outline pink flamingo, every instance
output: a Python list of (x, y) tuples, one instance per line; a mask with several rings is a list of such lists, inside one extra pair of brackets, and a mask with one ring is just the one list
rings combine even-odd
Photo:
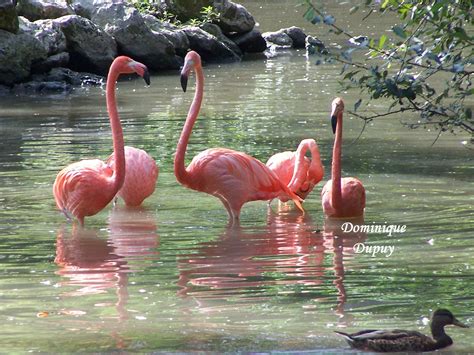
[[(319, 150), (317, 145), (314, 139), (305, 139), (300, 142), (296, 152), (292, 152), (288, 151), (275, 154), (266, 163), (267, 167), (276, 174), (282, 182), (292, 191), (302, 199), (304, 200), (313, 189), (322, 179), (324, 175), (324, 168), (321, 162)], [(311, 160), (305, 155), (308, 150), (311, 152)]]
[[(125, 153), (126, 169), (125, 180), (120, 190), (118, 191), (117, 196), (122, 198), (127, 206), (137, 207), (141, 205), (144, 200), (154, 192), (159, 173), (159, 169), (153, 158), (144, 150), (128, 146), (124, 146)], [(107, 160), (108, 165), (113, 169), (115, 166), (114, 152)]]
[(202, 103), (204, 79), (200, 55), (191, 50), (186, 56), (184, 66), (181, 72), (181, 84), (184, 92), (186, 90), (189, 73), (194, 70), (196, 77), (196, 86), (194, 98), (188, 113), (177, 147), (174, 163), (174, 172), (178, 182), (191, 189), (207, 193), (220, 199), (228, 213), (230, 225), (238, 221), (243, 204), (250, 201), (272, 199), (281, 196), (291, 198), (303, 212), (299, 197), (292, 192), (260, 161), (244, 153), (224, 148), (216, 148), (208, 149), (196, 155), (186, 169), (184, 158), (188, 142)]
[(342, 128), (344, 105), (342, 98), (335, 98), (332, 103), (331, 121), (332, 121), (333, 132), (335, 135), (333, 150), (332, 171), (332, 179), (325, 184), (321, 193), (322, 201), (322, 205), (324, 213), (327, 217), (360, 217), (364, 215), (365, 201), (365, 189), (359, 179), (351, 177), (341, 179)]
[(123, 134), (117, 110), (115, 94), (116, 82), (120, 74), (127, 74), (136, 73), (144, 78), (149, 85), (149, 74), (146, 66), (125, 56), (115, 58), (110, 68), (107, 80), (106, 98), (112, 133), (114, 154), (116, 158), (114, 168), (98, 159), (90, 160), (84, 160), (71, 164), (59, 172), (53, 186), (53, 191), (57, 206), (67, 217), (74, 216), (83, 226), (85, 216), (92, 216), (102, 210), (114, 197), (123, 184), (125, 177), (125, 160)]

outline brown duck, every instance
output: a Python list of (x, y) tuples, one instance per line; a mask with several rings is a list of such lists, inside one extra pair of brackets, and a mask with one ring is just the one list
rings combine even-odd
[(352, 334), (336, 331), (337, 334), (343, 336), (352, 348), (371, 351), (382, 352), (399, 352), (403, 351), (418, 352), (431, 351), (444, 348), (453, 344), (452, 339), (445, 333), (444, 328), (447, 325), (454, 325), (465, 328), (469, 327), (457, 320), (449, 310), (443, 309), (439, 309), (434, 312), (431, 322), (431, 331), (433, 338), (427, 336), (416, 331), (396, 330), (364, 330)]

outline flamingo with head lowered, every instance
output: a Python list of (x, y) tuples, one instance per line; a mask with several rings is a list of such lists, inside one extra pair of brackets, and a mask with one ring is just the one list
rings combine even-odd
[(359, 217), (363, 216), (364, 212), (366, 198), (365, 189), (359, 179), (351, 177), (341, 178), (342, 133), (342, 128), (344, 105), (342, 98), (335, 98), (332, 103), (331, 117), (333, 132), (335, 135), (333, 150), (331, 178), (325, 185), (321, 193), (323, 211), (326, 217), (347, 218)]
[(82, 226), (85, 217), (94, 215), (100, 211), (112, 200), (124, 183), (126, 164), (125, 160), (123, 134), (117, 108), (115, 94), (116, 82), (120, 74), (128, 74), (135, 73), (143, 77), (146, 83), (149, 84), (149, 73), (146, 66), (125, 56), (115, 58), (110, 68), (107, 80), (106, 94), (107, 108), (111, 126), (115, 159), (114, 167), (98, 159), (90, 160), (84, 160), (71, 164), (58, 173), (53, 186), (53, 191), (57, 207), (69, 218), (72, 216), (77, 218)]
[(184, 91), (186, 91), (189, 73), (193, 70), (196, 75), (196, 86), (194, 98), (192, 103), (178, 143), (174, 163), (174, 172), (178, 182), (191, 189), (207, 193), (220, 199), (228, 212), (230, 225), (239, 222), (241, 208), (246, 202), (260, 200), (267, 200), (279, 197), (292, 199), (299, 208), (303, 210), (299, 197), (289, 190), (267, 166), (258, 160), (244, 153), (224, 148), (214, 148), (208, 149), (198, 154), (186, 168), (185, 163), (185, 153), (192, 130), (198, 116), (203, 97), (204, 77), (199, 54), (191, 50), (186, 56), (184, 66), (181, 72), (181, 84)]
[[(283, 183), (294, 193), (304, 200), (318, 183), (321, 181), (324, 175), (324, 168), (321, 162), (319, 150), (315, 140), (313, 139), (305, 139), (300, 142), (296, 152), (292, 152), (288, 151), (275, 154), (266, 163), (267, 167), (274, 172)], [(305, 156), (308, 149), (311, 154), (311, 159)], [(288, 200), (282, 199), (282, 203)]]

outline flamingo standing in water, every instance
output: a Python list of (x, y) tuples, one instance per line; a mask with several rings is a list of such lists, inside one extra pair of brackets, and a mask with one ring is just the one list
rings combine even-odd
[[(153, 158), (144, 150), (128, 146), (124, 146), (125, 153), (126, 169), (125, 180), (120, 190), (118, 191), (117, 196), (122, 198), (127, 206), (136, 207), (140, 206), (144, 200), (154, 192), (159, 173), (159, 169)], [(115, 152), (108, 158), (107, 162), (113, 169), (115, 166)]]
[[(296, 152), (292, 152), (288, 151), (275, 154), (266, 163), (267, 167), (274, 172), (285, 185), (294, 193), (304, 200), (313, 189), (315, 185), (321, 181), (324, 175), (324, 168), (321, 162), (319, 150), (317, 145), (314, 139), (305, 139), (300, 142)], [(305, 155), (308, 150), (311, 152), (311, 160)], [(282, 203), (288, 200), (282, 199)]]
[(100, 211), (111, 201), (122, 186), (125, 178), (125, 160), (123, 134), (116, 103), (115, 92), (116, 82), (120, 74), (128, 74), (135, 73), (143, 77), (146, 83), (149, 84), (149, 73), (146, 66), (125, 56), (115, 58), (110, 68), (107, 83), (106, 98), (112, 133), (115, 162), (114, 168), (98, 159), (90, 160), (84, 160), (71, 164), (59, 172), (53, 186), (53, 191), (57, 206), (67, 217), (74, 216), (84, 226), (84, 217), (94, 215)]
[(267, 166), (258, 160), (244, 153), (224, 148), (216, 148), (208, 149), (195, 156), (189, 166), (185, 166), (185, 154), (190, 136), (201, 106), (203, 95), (204, 76), (201, 64), (201, 59), (198, 53), (191, 51), (186, 55), (184, 66), (181, 72), (181, 84), (184, 92), (186, 91), (189, 72), (193, 69), (196, 75), (196, 86), (194, 98), (188, 113), (177, 147), (174, 163), (174, 172), (178, 182), (191, 189), (207, 193), (220, 199), (228, 212), (230, 225), (238, 222), (243, 204), (250, 201), (261, 200), (267, 200), (279, 197), (292, 199), (303, 212), (299, 197), (289, 190)]
[(344, 105), (342, 98), (335, 98), (332, 103), (331, 117), (333, 132), (335, 136), (332, 161), (332, 179), (325, 184), (321, 193), (322, 201), (322, 205), (325, 216), (330, 217), (341, 217), (350, 218), (363, 216), (365, 205), (365, 189), (359, 179), (351, 177), (345, 178), (341, 178), (341, 164), (342, 142), (342, 128)]

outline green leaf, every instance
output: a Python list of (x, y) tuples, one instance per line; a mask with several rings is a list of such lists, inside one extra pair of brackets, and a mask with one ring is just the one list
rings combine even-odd
[(392, 31), (398, 36), (402, 38), (406, 38), (407, 36), (407, 35), (404, 29), (401, 27), (397, 25), (392, 27)]
[(309, 7), (307, 11), (304, 13), (303, 17), (308, 21), (312, 21), (315, 15), (315, 12), (313, 8), (311, 7)]
[(384, 45), (386, 41), (387, 37), (386, 35), (382, 35), (379, 40), (378, 49), (383, 49)]

